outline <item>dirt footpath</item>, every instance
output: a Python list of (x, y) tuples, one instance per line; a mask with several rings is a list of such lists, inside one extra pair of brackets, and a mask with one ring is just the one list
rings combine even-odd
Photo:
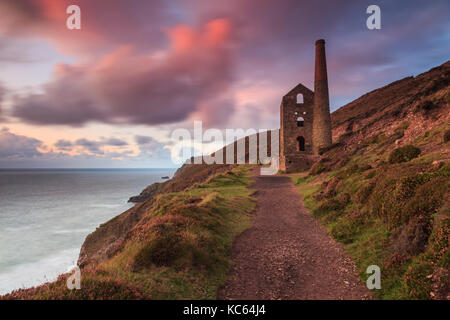
[(217, 299), (371, 299), (371, 294), (358, 277), (354, 263), (344, 252), (341, 246), (327, 234), (325, 230), (307, 211), (299, 194), (290, 178), (285, 176), (255, 176), (256, 180), (252, 188), (256, 189), (256, 196), (258, 200), (256, 215), (252, 227), (238, 236), (233, 245), (232, 253), (233, 265), (230, 271), (226, 285), (219, 290)]

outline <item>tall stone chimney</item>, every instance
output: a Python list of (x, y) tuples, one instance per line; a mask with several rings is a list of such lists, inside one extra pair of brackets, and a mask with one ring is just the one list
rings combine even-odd
[(313, 152), (317, 155), (320, 148), (326, 147), (332, 145), (331, 123), (329, 101), (329, 97), (327, 73), (325, 50), (325, 41), (322, 39), (316, 41), (315, 60), (315, 71), (314, 94), (313, 131)]

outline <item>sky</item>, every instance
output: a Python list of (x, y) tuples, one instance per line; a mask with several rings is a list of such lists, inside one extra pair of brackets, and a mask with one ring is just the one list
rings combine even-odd
[[(203, 129), (252, 128), (259, 130), (279, 128), (279, 108), (282, 96), (300, 82), (313, 90), (315, 40), (323, 38), (326, 43), (331, 112), (371, 90), (402, 78), (424, 72), (447, 61), (450, 50), (450, 4), (448, 0), (371, 1), (279, 0), (231, 0), (223, 1), (201, 0), (0, 0), (0, 168), (161, 168), (179, 166), (173, 159), (179, 149), (171, 137), (174, 130), (181, 128), (192, 130), (195, 121), (202, 121)], [(381, 30), (369, 30), (366, 25), (368, 5), (377, 4), (381, 10)], [(74, 4), (81, 8), (81, 30), (69, 30), (66, 25), (68, 6)], [(212, 152), (219, 145), (205, 142), (203, 152)]]

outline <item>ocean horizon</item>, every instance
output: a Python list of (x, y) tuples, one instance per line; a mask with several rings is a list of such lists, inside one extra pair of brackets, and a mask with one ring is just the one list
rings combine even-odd
[(129, 197), (139, 194), (144, 188), (153, 183), (165, 181), (162, 176), (172, 177), (177, 168), (4, 168), (0, 168), (0, 294), (5, 294), (17, 289), (35, 286), (54, 280), (59, 274), (67, 272), (76, 264), (81, 246), (86, 236), (104, 223), (135, 205), (128, 202)]

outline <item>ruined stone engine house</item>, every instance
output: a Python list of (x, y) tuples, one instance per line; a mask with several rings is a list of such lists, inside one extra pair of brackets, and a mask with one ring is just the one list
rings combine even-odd
[(282, 99), (280, 110), (280, 150), (279, 169), (286, 172), (290, 172), (302, 170), (310, 167), (318, 154), (320, 149), (332, 145), (330, 112), (327, 73), (325, 51), (325, 41), (322, 39), (316, 41), (315, 62), (315, 71), (314, 92), (303, 85), (299, 84), (285, 95)]

